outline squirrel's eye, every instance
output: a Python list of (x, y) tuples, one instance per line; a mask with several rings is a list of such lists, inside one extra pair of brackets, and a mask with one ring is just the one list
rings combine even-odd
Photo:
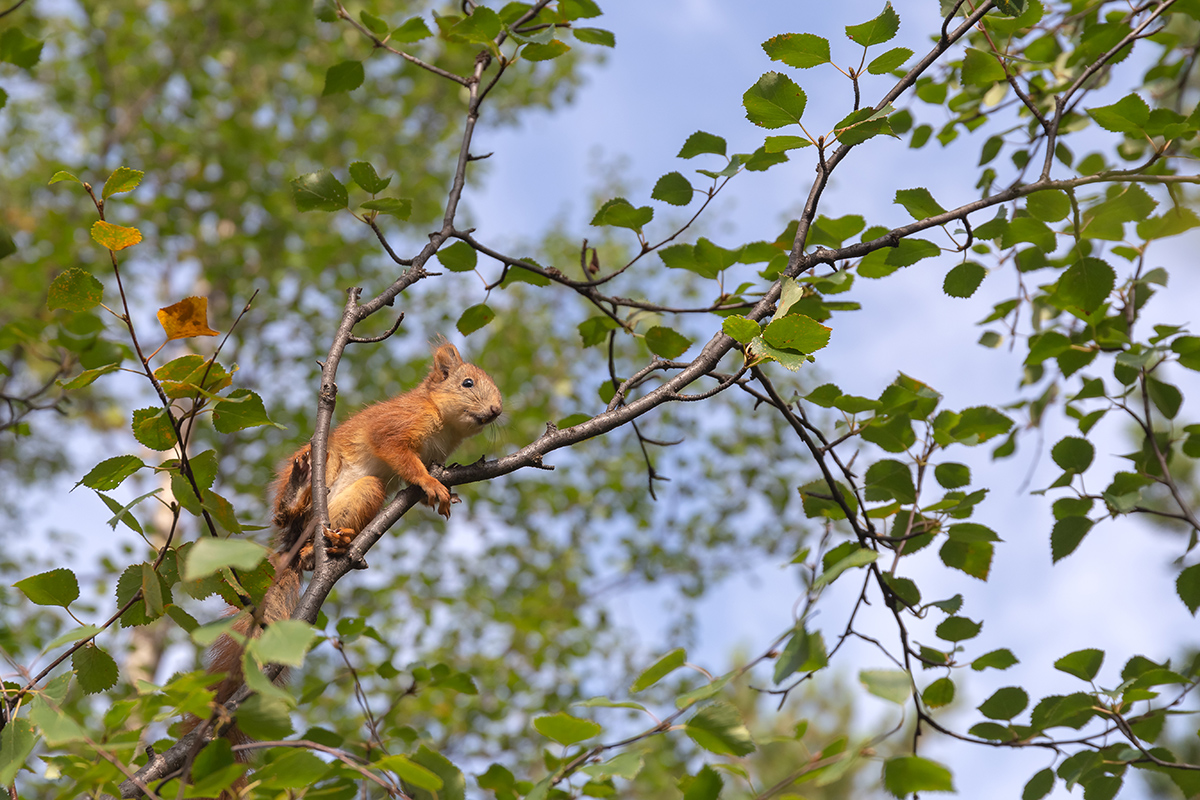
[(475, 385), (473, 379), (468, 378), (463, 381), (462, 386), (466, 388), (471, 388)]

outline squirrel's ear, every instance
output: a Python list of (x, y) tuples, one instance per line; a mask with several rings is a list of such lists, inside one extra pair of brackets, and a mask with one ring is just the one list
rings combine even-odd
[(464, 363), (459, 352), (453, 344), (444, 341), (434, 349), (432, 372), (436, 375), (440, 374), (440, 380), (446, 379), (453, 370)]

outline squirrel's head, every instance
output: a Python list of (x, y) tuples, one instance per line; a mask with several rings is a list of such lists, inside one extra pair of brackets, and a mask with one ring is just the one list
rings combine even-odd
[(440, 411), (448, 423), (466, 435), (473, 435), (500, 417), (503, 409), (501, 394), (489, 375), (477, 366), (464, 362), (458, 350), (453, 344), (442, 340), (433, 350), (433, 363), (427, 380), (437, 398)]

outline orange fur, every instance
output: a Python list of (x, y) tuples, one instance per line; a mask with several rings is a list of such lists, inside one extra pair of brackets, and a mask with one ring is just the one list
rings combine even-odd
[[(366, 407), (335, 428), (329, 438), (325, 477), (331, 530), (326, 531), (332, 546), (341, 549), (381, 511), (388, 492), (400, 489), (396, 479), (423, 489), (426, 503), (447, 519), (458, 497), (428, 473), (429, 465), (443, 462), (465, 439), (478, 433), (499, 417), (503, 407), (500, 393), (486, 371), (464, 362), (455, 346), (443, 341), (434, 350), (430, 372), (417, 387), (394, 398)], [(276, 583), (263, 600), (262, 625), (289, 618), (299, 599), (299, 568), (311, 568), (311, 542), (317, 526), (313, 514), (311, 486), (311, 444), (305, 444), (280, 467), (274, 485), (275, 505), (273, 521), (276, 530), (272, 560), (277, 569)], [(242, 684), (242, 647), (230, 637), (221, 637), (210, 650), (210, 670), (228, 675), (217, 687), (216, 704), (224, 703)], [(250, 614), (244, 613), (233, 629), (245, 636), (251, 625)], [(225, 734), (236, 744), (249, 739), (234, 727)], [(185, 733), (200, 723), (195, 717), (184, 722)], [(300, 545), (300, 563), (288, 553)]]

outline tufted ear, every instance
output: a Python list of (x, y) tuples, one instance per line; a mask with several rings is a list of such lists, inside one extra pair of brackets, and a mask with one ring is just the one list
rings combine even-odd
[(436, 347), (433, 352), (433, 364), (431, 368), (431, 376), (434, 380), (439, 382), (446, 379), (453, 370), (462, 365), (463, 361), (459, 352), (454, 345), (443, 340)]

